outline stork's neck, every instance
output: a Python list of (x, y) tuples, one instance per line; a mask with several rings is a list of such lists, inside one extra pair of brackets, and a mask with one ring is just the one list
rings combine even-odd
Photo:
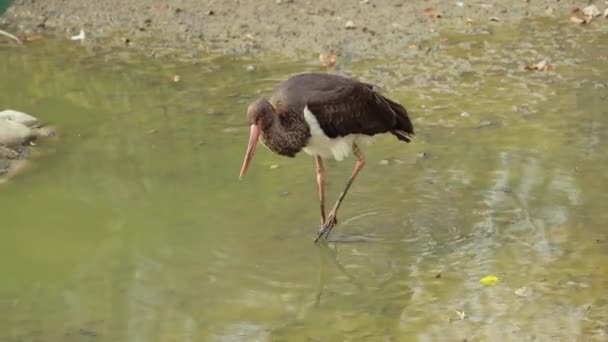
[(291, 112), (275, 116), (271, 125), (262, 131), (262, 141), (271, 150), (279, 154), (289, 156), (293, 156), (305, 146), (310, 136), (310, 132), (302, 116)]

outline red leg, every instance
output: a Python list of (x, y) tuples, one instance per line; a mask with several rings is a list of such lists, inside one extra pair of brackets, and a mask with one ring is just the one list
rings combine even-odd
[(360, 172), (366, 163), (365, 158), (363, 154), (356, 144), (353, 144), (353, 154), (356, 156), (357, 160), (351, 176), (350, 177), (343, 191), (340, 195), (337, 201), (328, 215), (324, 225), (317, 235), (314, 241), (316, 242), (321, 236), (327, 238), (331, 230), (336, 224), (336, 215), (339, 208), (347, 193), (353, 182)]
[(318, 195), (320, 204), (321, 220), (322, 227), (325, 223), (326, 216), (325, 215), (325, 205), (324, 201), (325, 197), (325, 171), (323, 161), (319, 155), (315, 156), (318, 188)]

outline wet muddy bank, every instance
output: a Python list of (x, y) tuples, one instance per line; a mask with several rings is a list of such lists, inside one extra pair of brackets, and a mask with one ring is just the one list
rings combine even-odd
[[(436, 38), (441, 31), (470, 34), (491, 34), (496, 26), (547, 16), (567, 24), (573, 7), (578, 4), (574, 1), (537, 0), (533, 1), (464, 1), (444, 2), (387, 0), (337, 1), (328, 2), (287, 0), (245, 1), (210, 1), (182, 0), (169, 3), (155, 0), (139, 0), (126, 2), (118, 0), (92, 2), (51, 0), (45, 1), (16, 0), (0, 19), (0, 27), (9, 27), (18, 35), (43, 34), (68, 39), (83, 30), (86, 36), (85, 44), (97, 47), (115, 47), (142, 50), (147, 56), (168, 56), (191, 60), (208, 53), (260, 55), (269, 52), (291, 57), (310, 58), (329, 48), (336, 50), (343, 59), (406, 58), (420, 57), (417, 50), (427, 41)], [(608, 5), (597, 2), (600, 11)]]

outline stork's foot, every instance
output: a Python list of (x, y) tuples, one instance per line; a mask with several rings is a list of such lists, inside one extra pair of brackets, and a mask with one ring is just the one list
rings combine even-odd
[(320, 238), (327, 239), (330, 233), (333, 228), (337, 223), (337, 219), (335, 213), (331, 212), (333, 213), (330, 213), (326, 220), (324, 225), (323, 226), (319, 231), (316, 236), (313, 242), (317, 242)]

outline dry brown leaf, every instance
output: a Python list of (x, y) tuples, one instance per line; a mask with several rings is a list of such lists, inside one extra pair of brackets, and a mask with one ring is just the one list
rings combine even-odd
[(555, 70), (555, 66), (549, 63), (548, 63), (546, 59), (544, 59), (539, 62), (535, 64), (527, 65), (524, 67), (526, 70), (537, 71), (553, 71)]
[(41, 34), (33, 33), (35, 34), (27, 35), (20, 35), (18, 38), (23, 42), (29, 42), (44, 39), (44, 35), (43, 37)]
[(332, 49), (331, 49), (326, 52), (319, 55), (319, 60), (322, 66), (326, 68), (329, 68), (334, 66), (336, 62), (337, 58), (337, 57), (334, 50)]
[(422, 12), (425, 14), (425, 15), (433, 18), (440, 18), (443, 16), (433, 8), (431, 7), (427, 8)]

